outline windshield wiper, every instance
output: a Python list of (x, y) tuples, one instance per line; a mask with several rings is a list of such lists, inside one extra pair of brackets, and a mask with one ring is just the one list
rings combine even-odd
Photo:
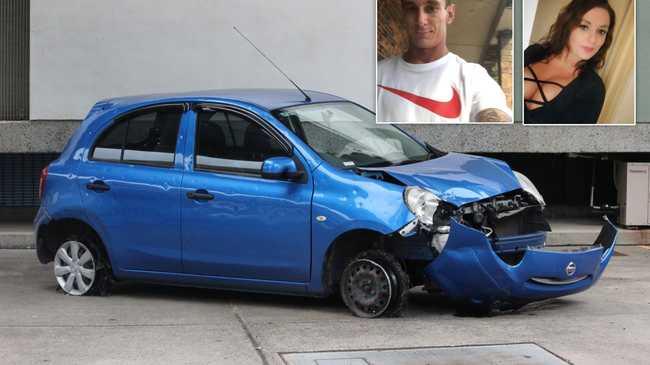
[(447, 154), (447, 153), (432, 146), (429, 143), (425, 142), (425, 145), (429, 152), (430, 157), (426, 158), (429, 159), (430, 159), (434, 157), (441, 157)]
[(429, 159), (429, 158), (428, 154), (427, 157), (424, 159), (408, 159), (400, 161), (392, 165), (393, 166), (399, 166), (411, 164), (425, 161)]
[(387, 161), (379, 161), (381, 162), (377, 162), (363, 165), (364, 166), (358, 166), (361, 168), (365, 168), (384, 167), (393, 166), (393, 164), (391, 162)]

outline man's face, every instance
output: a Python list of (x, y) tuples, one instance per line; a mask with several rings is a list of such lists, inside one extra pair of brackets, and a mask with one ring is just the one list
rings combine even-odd
[(430, 49), (438, 47), (441, 43), (446, 45), (446, 31), (447, 25), (453, 21), (455, 9), (455, 5), (446, 5), (446, 0), (402, 0), (403, 13), (411, 48)]

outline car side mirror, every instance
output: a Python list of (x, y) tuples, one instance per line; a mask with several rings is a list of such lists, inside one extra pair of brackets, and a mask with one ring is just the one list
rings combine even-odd
[(263, 161), (261, 172), (261, 176), (266, 179), (285, 180), (291, 181), (299, 179), (303, 176), (303, 171), (298, 170), (298, 168), (294, 160), (289, 157), (271, 157)]

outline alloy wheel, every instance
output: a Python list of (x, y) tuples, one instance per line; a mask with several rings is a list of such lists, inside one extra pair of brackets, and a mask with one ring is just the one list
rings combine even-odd
[(76, 241), (65, 241), (59, 248), (56, 253), (54, 261), (54, 274), (59, 285), (65, 293), (72, 295), (83, 295), (89, 291), (92, 287), (95, 279), (96, 269), (95, 259), (91, 251), (83, 243)]

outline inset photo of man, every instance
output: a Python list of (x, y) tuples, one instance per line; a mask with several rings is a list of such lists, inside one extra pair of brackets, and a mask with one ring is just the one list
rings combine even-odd
[(512, 123), (512, 74), (512, 0), (377, 0), (377, 123), (462, 123), (477, 122)]

